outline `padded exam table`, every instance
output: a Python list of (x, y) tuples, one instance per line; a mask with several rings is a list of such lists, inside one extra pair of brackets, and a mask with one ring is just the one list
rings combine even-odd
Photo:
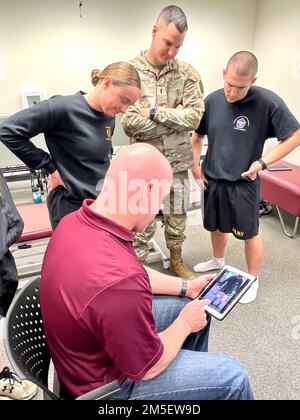
[[(19, 279), (30, 277), (40, 274), (45, 248), (52, 234), (52, 230), (46, 203), (17, 205), (17, 208), (24, 222), (24, 228), (21, 236), (15, 245), (11, 249), (14, 255), (18, 271)], [(18, 250), (26, 250), (21, 254)]]
[[(275, 205), (277, 210), (282, 228), (285, 234), (290, 237), (293, 238), (297, 236), (297, 231), (300, 214), (300, 167), (289, 162), (280, 160), (273, 163), (287, 166), (293, 169), (290, 171), (273, 171), (265, 170), (260, 172), (259, 175), (261, 179), (261, 197)], [(283, 219), (280, 208), (296, 217), (292, 232), (288, 232), (286, 225)]]

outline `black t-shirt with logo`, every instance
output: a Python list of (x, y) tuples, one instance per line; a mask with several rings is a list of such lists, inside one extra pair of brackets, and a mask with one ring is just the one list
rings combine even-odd
[(232, 103), (227, 102), (223, 89), (218, 90), (209, 95), (205, 100), (205, 112), (196, 133), (208, 136), (208, 149), (203, 164), (206, 176), (218, 180), (237, 181), (242, 180), (241, 173), (247, 170), (253, 162), (261, 157), (265, 141), (269, 138), (276, 137), (281, 141), (287, 138), (300, 127), (298, 122), (281, 98), (271, 91), (260, 87), (251, 87), (247, 95), (243, 100)]

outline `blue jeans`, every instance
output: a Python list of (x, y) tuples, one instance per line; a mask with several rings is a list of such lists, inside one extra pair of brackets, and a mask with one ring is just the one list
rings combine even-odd
[[(121, 390), (110, 399), (127, 400), (220, 400), (233, 399), (252, 400), (253, 396), (247, 373), (244, 367), (231, 357), (215, 353), (207, 353), (210, 319), (206, 328), (198, 333), (191, 334), (187, 339), (173, 361), (166, 370), (151, 380), (137, 382), (127, 379), (121, 386)], [(158, 332), (165, 330), (177, 317), (182, 309), (190, 300), (167, 296), (155, 296), (153, 300), (153, 310)]]

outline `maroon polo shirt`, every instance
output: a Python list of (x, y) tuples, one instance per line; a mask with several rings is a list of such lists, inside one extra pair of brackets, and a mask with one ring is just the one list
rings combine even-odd
[(93, 200), (85, 200), (81, 209), (64, 217), (53, 234), (45, 255), (42, 269), (41, 294), (41, 305), (45, 331), (50, 350), (59, 378), (69, 393), (74, 397), (107, 383), (117, 378), (121, 382), (128, 378), (137, 381), (141, 380), (147, 371), (158, 362), (163, 352), (163, 345), (156, 331), (156, 327), (152, 312), (152, 294), (147, 273), (136, 257), (132, 246), (133, 232), (96, 213), (89, 208)]

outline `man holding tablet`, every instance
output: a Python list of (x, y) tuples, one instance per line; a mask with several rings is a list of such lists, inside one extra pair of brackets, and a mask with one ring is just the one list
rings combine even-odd
[(211, 301), (195, 299), (213, 277), (209, 275), (191, 281), (158, 273), (143, 266), (136, 256), (132, 244), (134, 233), (142, 231), (155, 216), (164, 197), (169, 193), (172, 180), (172, 169), (167, 159), (154, 146), (138, 143), (121, 149), (112, 162), (105, 178), (101, 192), (96, 200), (86, 200), (81, 209), (64, 217), (52, 236), (44, 258), (40, 291), (42, 312), (46, 337), (56, 371), (65, 390), (73, 397), (115, 380), (119, 382), (121, 389), (112, 396), (116, 400), (189, 400), (254, 399), (246, 369), (230, 356), (208, 352), (208, 342), (210, 319), (204, 309)]

